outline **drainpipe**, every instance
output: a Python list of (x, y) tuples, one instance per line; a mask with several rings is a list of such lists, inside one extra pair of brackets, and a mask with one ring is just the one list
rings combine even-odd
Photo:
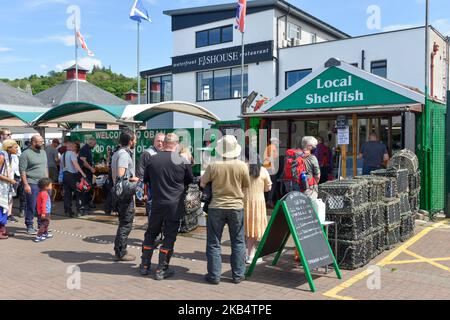
[(365, 50), (362, 50), (361, 57), (361, 69), (364, 70), (365, 70), (365, 61), (366, 59), (365, 54)]
[(439, 45), (435, 42), (433, 46), (433, 50), (431, 54), (430, 79), (430, 95), (433, 99), (434, 97), (434, 60), (436, 55), (439, 50)]
[(277, 55), (275, 59), (276, 59), (276, 85), (275, 89), (276, 93), (275, 96), (278, 96), (280, 91), (279, 86), (280, 67), (279, 56), (280, 52), (279, 37), (279, 21), (283, 18), (285, 18), (285, 35), (287, 35), (287, 19), (289, 15), (290, 11), (290, 5), (286, 14), (279, 17), (277, 17), (276, 28), (276, 47)]

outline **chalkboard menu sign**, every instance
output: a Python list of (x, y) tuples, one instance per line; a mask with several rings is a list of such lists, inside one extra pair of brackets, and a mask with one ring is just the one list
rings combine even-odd
[(307, 196), (299, 192), (291, 192), (285, 199), (285, 205), (291, 218), (306, 260), (310, 269), (314, 269), (332, 264), (334, 261), (327, 241), (324, 236), (323, 230), (319, 220), (312, 206), (311, 201)]
[(245, 276), (250, 277), (255, 269), (257, 258), (275, 253), (277, 253), (271, 265), (276, 265), (291, 234), (294, 240), (295, 245), (299, 253), (306, 277), (310, 286), (311, 291), (315, 292), (315, 287), (310, 270), (315, 269), (333, 264), (336, 273), (339, 280), (342, 277), (340, 271), (325, 235), (321, 224), (309, 198), (302, 193), (298, 192), (291, 192), (277, 202), (268, 225), (259, 245), (254, 258)]

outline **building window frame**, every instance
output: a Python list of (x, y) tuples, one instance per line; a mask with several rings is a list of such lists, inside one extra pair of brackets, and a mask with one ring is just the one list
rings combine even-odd
[(317, 34), (315, 33), (311, 33), (311, 43), (313, 44), (317, 43)]
[[(173, 75), (171, 74), (166, 74), (162, 75), (154, 76), (149, 76), (147, 79), (147, 93), (148, 91), (147, 97), (148, 103), (158, 103), (166, 101), (170, 101), (173, 100)], [(157, 79), (159, 80), (160, 88), (160, 101), (155, 101), (152, 96), (152, 92), (151, 87), (152, 83), (152, 79)], [(162, 90), (162, 88), (163, 78), (167, 78), (165, 77), (169, 77), (171, 78), (170, 83), (171, 81), (171, 96), (167, 98)]]
[[(295, 85), (298, 81), (295, 83), (290, 86), (288, 86), (288, 76), (290, 73), (297, 72), (305, 72), (309, 71), (307, 75), (305, 75), (305, 77), (312, 73), (312, 68), (304, 68), (306, 69), (301, 69), (286, 71), (285, 74), (285, 90), (286, 90)], [(299, 80), (300, 81), (304, 78), (303, 76), (303, 78)]]
[[(302, 39), (302, 28), (301, 26), (296, 24), (292, 22), (288, 22), (288, 29), (287, 40), (295, 39), (300, 40)], [(293, 31), (293, 29), (297, 29), (298, 30), (294, 31), (299, 36), (293, 37), (291, 37), (291, 31)]]
[[(197, 31), (195, 34), (195, 44), (196, 48), (201, 48), (220, 44), (233, 42), (233, 25), (231, 24), (229, 25), (221, 26), (204, 30)], [(217, 43), (211, 43), (210, 38), (210, 32), (218, 29), (219, 31), (219, 42)], [(207, 44), (205, 45), (198, 45), (198, 35), (203, 32), (207, 32)], [(226, 42), (223, 38), (224, 29), (228, 29), (226, 28), (231, 28), (231, 40), (226, 40)]]
[[(205, 102), (216, 101), (233, 100), (240, 99), (240, 96), (236, 97), (233, 97), (233, 69), (237, 69), (241, 70), (241, 66), (235, 66), (233, 67), (216, 69), (212, 70), (207, 70), (196, 72), (196, 102)], [(229, 70), (230, 86), (229, 98), (225, 98), (217, 99), (215, 97), (215, 73), (224, 70)], [(199, 75), (203, 73), (207, 73), (212, 71), (212, 77), (211, 92), (210, 96), (213, 98), (207, 99), (199, 99)], [(244, 95), (243, 100), (248, 96), (248, 65), (244, 65)], [(247, 75), (247, 91), (245, 91), (245, 75)]]
[[(381, 60), (371, 61), (371, 73), (379, 76), (385, 78), (387, 78), (388, 70), (388, 64), (387, 59), (385, 59)], [(383, 67), (385, 70), (385, 76), (379, 75), (373, 72), (377, 69), (382, 69)]]

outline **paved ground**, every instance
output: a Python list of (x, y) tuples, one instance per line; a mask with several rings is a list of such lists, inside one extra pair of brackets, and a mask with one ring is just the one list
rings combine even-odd
[[(231, 283), (229, 261), (230, 248), (227, 233), (224, 240), (223, 275), (221, 284), (217, 286), (206, 284), (202, 279), (206, 270), (205, 251), (205, 230), (201, 227), (191, 234), (180, 236), (176, 244), (176, 255), (171, 262), (176, 272), (174, 277), (160, 282), (137, 275), (137, 263), (118, 263), (113, 261), (112, 243), (116, 229), (116, 217), (89, 216), (77, 219), (69, 219), (55, 215), (51, 225), (56, 238), (35, 244), (30, 236), (24, 234), (23, 219), (18, 223), (10, 223), (10, 230), (16, 232), (16, 237), (0, 242), (0, 280), (4, 289), (0, 291), (0, 299), (197, 299), (201, 300), (222, 299), (387, 299), (450, 299), (450, 223), (445, 220), (434, 224), (418, 225), (413, 238), (391, 250), (385, 252), (370, 263), (371, 269), (367, 267), (352, 271), (342, 271), (344, 280), (338, 280), (334, 273), (314, 276), (317, 292), (312, 294), (300, 267), (294, 266), (292, 259), (292, 243), (288, 243), (288, 247), (277, 266), (271, 266), (269, 256), (263, 264), (257, 266), (253, 276), (249, 280), (237, 285)], [(139, 257), (144, 231), (145, 217), (136, 217), (136, 227), (130, 235), (130, 252)]]

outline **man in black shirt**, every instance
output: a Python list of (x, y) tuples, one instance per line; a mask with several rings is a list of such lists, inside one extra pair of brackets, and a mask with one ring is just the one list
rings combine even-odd
[(193, 181), (192, 168), (191, 164), (185, 159), (179, 155), (178, 150), (179, 140), (177, 135), (170, 133), (164, 138), (164, 150), (151, 157), (144, 174), (144, 183), (151, 183), (152, 194), (153, 198), (151, 214), (142, 249), (142, 262), (140, 266), (140, 271), (142, 275), (147, 275), (150, 269), (152, 253), (156, 247), (155, 242), (156, 238), (161, 231), (162, 224), (164, 224), (163, 235), (164, 233), (164, 239), (159, 251), (159, 261), (155, 276), (155, 280), (161, 280), (173, 275), (173, 271), (168, 269), (180, 223), (184, 212), (184, 196), (186, 186)]
[[(93, 159), (92, 150), (96, 145), (96, 139), (92, 136), (85, 145), (80, 149), (79, 158), (79, 164), (83, 171), (86, 175), (87, 182), (91, 185), (93, 184), (93, 174), (95, 173), (95, 169), (93, 166)], [(90, 192), (85, 192), (82, 196), (82, 206), (84, 210), (91, 209), (95, 208), (95, 205), (91, 203), (92, 198)]]

